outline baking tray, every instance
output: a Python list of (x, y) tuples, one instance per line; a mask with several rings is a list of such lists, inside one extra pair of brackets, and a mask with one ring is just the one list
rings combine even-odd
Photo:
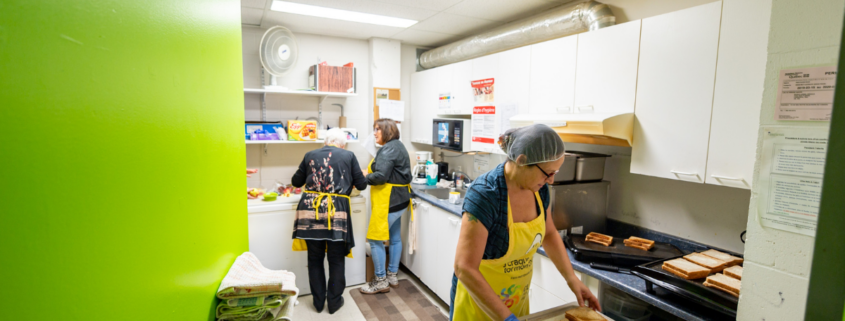
[[(675, 257), (669, 258), (643, 264), (636, 266), (631, 269), (631, 273), (645, 280), (647, 292), (654, 294), (653, 286), (657, 285), (694, 303), (723, 314), (736, 318), (736, 314), (738, 298), (718, 289), (710, 288), (703, 285), (706, 278), (702, 278), (693, 280), (687, 280), (663, 270), (662, 265), (664, 261), (682, 257), (682, 255)], [(734, 256), (742, 258), (743, 256), (739, 254), (719, 249), (716, 250), (727, 253)]]
[(608, 263), (620, 267), (631, 267), (645, 263), (683, 255), (682, 251), (673, 245), (668, 243), (655, 242), (654, 247), (647, 251), (625, 246), (623, 242), (625, 238), (614, 237), (613, 242), (610, 247), (586, 241), (584, 235), (569, 235), (564, 238), (565, 245), (575, 254), (575, 259), (579, 261), (589, 263), (593, 262), (600, 263)]
[[(531, 314), (518, 318), (518, 320), (523, 321), (555, 321), (562, 320), (567, 321), (564, 317), (565, 314), (568, 310), (579, 307), (578, 302), (573, 302)], [(615, 320), (602, 313), (598, 312), (604, 318), (609, 321), (613, 321)]]

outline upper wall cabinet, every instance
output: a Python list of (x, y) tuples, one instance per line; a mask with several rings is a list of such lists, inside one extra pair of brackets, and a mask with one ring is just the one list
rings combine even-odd
[(437, 115), (462, 114), (471, 114), (473, 96), (471, 88), (472, 68), (472, 60), (467, 60), (436, 68), (448, 68), (449, 70), (444, 72), (441, 77), (449, 77), (449, 79), (443, 79), (442, 83), (437, 85), (441, 88), (438, 95), (444, 95), (448, 94), (451, 98), (448, 106), (437, 110)]
[(494, 84), (495, 92), (495, 104), (516, 104), (520, 113), (528, 113), (530, 101), (533, 98), (528, 94), (531, 88), (529, 80), (531, 61), (531, 48), (526, 46), (499, 53), (498, 66), (498, 74)]
[(641, 21), (637, 20), (614, 26), (580, 34), (577, 35), (577, 58), (575, 82), (574, 113), (590, 112), (603, 113), (633, 113), (634, 109), (637, 86), (638, 61), (640, 42)]
[(721, 1), (641, 20), (642, 25), (631, 168), (632, 173), (704, 183), (707, 157), (719, 35)]
[(766, 66), (769, 23), (772, 0), (725, 0), (723, 5), (718, 58), (705, 183), (750, 189), (753, 175)]
[(438, 78), (438, 68), (416, 72), (411, 75), (411, 118), (413, 122), (407, 121), (411, 126), (411, 142), (432, 144), (432, 120), (435, 116), (438, 105), (438, 96), (436, 81)]
[(528, 112), (532, 114), (567, 113), (572, 113), (575, 94), (575, 78), (576, 58), (578, 42), (578, 35), (560, 38), (535, 44), (530, 46), (530, 88), (529, 92), (530, 102)]

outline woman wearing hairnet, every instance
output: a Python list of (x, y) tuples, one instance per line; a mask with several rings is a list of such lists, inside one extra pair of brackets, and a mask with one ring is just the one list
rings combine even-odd
[(564, 161), (564, 145), (557, 133), (546, 125), (539, 124), (510, 130), (499, 138), (499, 145), (509, 158), (493, 170), (482, 175), (475, 180), (466, 195), (463, 207), (463, 221), (455, 259), (450, 316), (452, 320), (512, 320), (529, 314), (528, 293), (532, 278), (534, 254), (541, 245), (576, 296), (581, 307), (586, 302), (594, 309), (600, 309), (597, 299), (585, 285), (576, 277), (561, 239), (556, 230), (550, 211), (548, 185)]

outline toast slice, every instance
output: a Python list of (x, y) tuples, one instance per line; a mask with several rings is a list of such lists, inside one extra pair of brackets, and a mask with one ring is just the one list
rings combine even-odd
[(726, 262), (728, 267), (740, 264), (742, 264), (744, 260), (740, 258), (715, 250), (711, 249), (700, 253), (702, 254)]
[(710, 274), (710, 269), (708, 269), (681, 258), (665, 261), (662, 266), (662, 269), (685, 279), (691, 280), (692, 279), (697, 279), (705, 277)]
[(592, 309), (588, 307), (578, 307), (573, 309), (566, 311), (565, 316), (566, 320), (573, 321), (605, 321), (606, 319)]
[(712, 273), (716, 273), (722, 271), (726, 267), (727, 263), (724, 261), (720, 260), (698, 253), (692, 253), (684, 256), (684, 258), (694, 263), (704, 267), (710, 269)]
[(612, 243), (613, 237), (599, 233), (591, 232), (585, 238), (586, 241), (595, 243), (600, 244), (606, 246), (610, 246)]
[(734, 296), (739, 297), (741, 284), (741, 281), (724, 275), (720, 273), (719, 274), (715, 274), (708, 277), (703, 284), (708, 287), (712, 287), (726, 292)]
[(740, 280), (742, 279), (742, 275), (743, 267), (738, 265), (736, 265), (727, 268), (723, 270), (723, 273), (728, 276)]
[(636, 248), (647, 251), (653, 247), (655, 242), (651, 240), (631, 236), (627, 239), (623, 241), (624, 245), (630, 247)]

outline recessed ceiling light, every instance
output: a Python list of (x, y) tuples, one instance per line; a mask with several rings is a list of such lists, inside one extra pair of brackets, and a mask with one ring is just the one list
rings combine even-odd
[(274, 1), (270, 10), (282, 12), (341, 20), (364, 23), (397, 27), (406, 28), (417, 23), (419, 21), (372, 14), (322, 7), (282, 1)]

